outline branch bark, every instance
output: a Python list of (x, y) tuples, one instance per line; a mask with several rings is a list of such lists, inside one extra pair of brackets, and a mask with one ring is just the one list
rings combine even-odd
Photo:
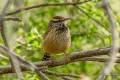
[(23, 21), (17, 17), (11, 17), (3, 18), (4, 17), (0, 18), (0, 20), (5, 21)]
[[(19, 79), (22, 80), (23, 78), (23, 77), (20, 67), (18, 60), (12, 55), (8, 53), (9, 58), (12, 66), (13, 67), (13, 71), (14, 69)], [(5, 33), (5, 28), (3, 20), (0, 20), (0, 29), (2, 38), (5, 46), (9, 48), (9, 47)], [(6, 12), (9, 6), (10, 2), (10, 0), (6, 0), (6, 2), (0, 15), (0, 18), (3, 18), (5, 16), (5, 12)]]
[[(45, 74), (38, 69), (38, 67), (31, 63), (27, 61), (26, 61), (20, 57), (15, 54), (16, 53), (12, 51), (8, 48), (4, 46), (0, 45), (0, 52), (5, 53), (7, 54), (5, 55), (12, 56), (13, 59), (14, 57), (16, 61), (17, 60), (20, 65), (18, 65), (16, 62), (15, 66), (19, 66), (20, 68), (21, 70), (21, 66), (25, 65), (23, 66), (28, 68), (26, 69), (31, 69), (35, 71), (42, 80), (49, 80)], [(14, 72), (12, 69), (12, 68), (11, 66), (11, 71)], [(20, 79), (21, 79), (21, 78), (20, 77)]]
[(111, 71), (115, 64), (114, 64), (117, 60), (117, 55), (119, 47), (119, 33), (117, 29), (116, 21), (113, 15), (112, 11), (110, 7), (109, 2), (108, 0), (102, 0), (102, 6), (105, 12), (107, 17), (108, 17), (108, 22), (109, 20), (110, 24), (112, 31), (111, 29), (112, 41), (112, 48), (110, 53), (110, 57), (106, 63), (101, 73), (98, 78), (98, 80), (104, 80), (106, 75), (108, 75)]
[[(76, 61), (88, 61), (101, 62), (105, 62), (110, 58), (105, 58), (99, 57), (101, 58), (95, 57), (85, 57), (87, 58), (82, 58)], [(118, 61), (117, 59), (116, 63), (120, 63), (120, 57), (118, 57)]]
[(27, 10), (25, 11), (29, 10), (41, 7), (55, 6), (65, 6), (74, 5), (78, 5), (83, 4), (87, 2), (88, 2), (93, 0), (85, 0), (87, 1), (73, 3), (54, 3), (44, 4), (40, 4), (32, 6), (19, 9), (9, 13), (4, 14), (7, 16), (16, 14), (21, 12), (25, 10)]
[(50, 71), (46, 70), (48, 71), (41, 71), (49, 75), (51, 75), (59, 77), (63, 77), (63, 76), (75, 78), (80, 78), (80, 76), (79, 75), (71, 74), (58, 73), (57, 73)]
[[(79, 61), (79, 59), (82, 59), (86, 57), (90, 57), (104, 55), (109, 55), (109, 51), (110, 52), (112, 48), (110, 47), (105, 47), (107, 48), (102, 48), (91, 50), (86, 51), (76, 52), (70, 53), (72, 54), (67, 57), (68, 58), (70, 59), (68, 60), (66, 60), (66, 58), (59, 59), (47, 61), (42, 61), (34, 63), (34, 65), (35, 65), (41, 69), (41, 67), (47, 66), (50, 67), (62, 66), (63, 65), (74, 62)], [(0, 74), (13, 73), (12, 69), (11, 71), (11, 66), (4, 66), (2, 67), (1, 65), (0, 70)], [(30, 70), (28, 68), (28, 67), (21, 66), (23, 67), (21, 67), (22, 71)]]

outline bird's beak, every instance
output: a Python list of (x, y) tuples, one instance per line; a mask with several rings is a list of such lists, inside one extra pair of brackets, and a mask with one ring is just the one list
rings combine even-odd
[(66, 21), (71, 19), (70, 18), (66, 18), (62, 21)]

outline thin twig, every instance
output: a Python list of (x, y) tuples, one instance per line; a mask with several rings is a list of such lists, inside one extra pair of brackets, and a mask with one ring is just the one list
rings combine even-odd
[[(2, 46), (0, 46), (0, 49), (3, 49), (1, 50), (0, 51), (0, 52), (5, 53), (1, 51), (3, 51), (3, 50), (6, 51), (7, 52), (7, 56), (11, 57), (12, 65), (14, 69), (15, 67), (15, 71), (19, 79), (19, 80), (23, 80), (23, 76), (21, 70), (19, 62), (13, 54), (16, 54), (10, 50), (6, 47)], [(13, 69), (12, 70), (13, 72)]]
[(61, 73), (57, 73), (50, 71), (46, 70), (48, 71), (41, 71), (49, 75), (52, 75), (60, 77), (62, 76), (66, 76), (76, 78), (80, 78), (80, 76), (73, 74), (67, 74)]
[(73, 79), (69, 77), (63, 76), (62, 79), (65, 80), (73, 80)]
[(78, 5), (83, 4), (87, 2), (91, 1), (93, 0), (87, 0), (85, 1), (73, 3), (51, 3), (47, 4), (49, 3), (45, 4), (40, 4), (32, 6), (19, 9), (9, 13), (4, 14), (7, 16), (10, 15), (13, 15), (21, 12), (25, 10), (30, 10), (36, 8), (42, 7), (55, 6), (63, 6), (74, 5)]
[(96, 19), (89, 15), (89, 13), (85, 11), (81, 8), (76, 5), (73, 6), (75, 7), (81, 11), (83, 13), (89, 18), (99, 25), (100, 26), (104, 28), (105, 28), (106, 31), (108, 31), (102, 23)]
[(117, 30), (117, 27), (115, 19), (113, 16), (113, 14), (109, 4), (108, 0), (102, 0), (102, 6), (107, 16), (110, 23), (111, 28), (112, 30), (111, 35), (112, 33), (112, 47), (110, 55), (110, 57), (106, 63), (101, 73), (98, 78), (98, 80), (104, 80), (106, 75), (108, 75), (111, 71), (111, 70), (114, 66), (116, 64), (114, 64), (117, 60), (117, 56), (119, 45), (119, 34)]
[(3, 16), (5, 13), (9, 5), (10, 1), (11, 0), (6, 0), (5, 6), (3, 8), (1, 12), (1, 15), (0, 16)]
[[(86, 61), (99, 62), (105, 62), (109, 59), (108, 58), (104, 58), (100, 57), (101, 58), (97, 57), (85, 57), (87, 58), (82, 58), (75, 61)], [(120, 63), (120, 58), (118, 56), (118, 61), (117, 59), (116, 63)]]
[(0, 20), (5, 21), (23, 21), (19, 18), (15, 17), (8, 17), (6, 18), (0, 18)]

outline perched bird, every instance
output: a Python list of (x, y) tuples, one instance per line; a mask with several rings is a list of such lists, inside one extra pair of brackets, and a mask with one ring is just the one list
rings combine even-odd
[(65, 18), (61, 16), (54, 16), (49, 22), (47, 31), (46, 32), (43, 36), (43, 49), (45, 54), (44, 55), (43, 60), (48, 60), (50, 59), (50, 55), (53, 54), (61, 53), (65, 53), (65, 55), (67, 55), (67, 51), (66, 53), (67, 49), (71, 46), (71, 38), (70, 31), (68, 27), (68, 26), (65, 25), (65, 21), (69, 20), (71, 18)]

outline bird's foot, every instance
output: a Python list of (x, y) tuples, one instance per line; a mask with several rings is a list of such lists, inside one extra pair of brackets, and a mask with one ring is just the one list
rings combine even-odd
[(51, 59), (52, 58), (48, 55), (44, 55), (42, 61), (47, 61)]

